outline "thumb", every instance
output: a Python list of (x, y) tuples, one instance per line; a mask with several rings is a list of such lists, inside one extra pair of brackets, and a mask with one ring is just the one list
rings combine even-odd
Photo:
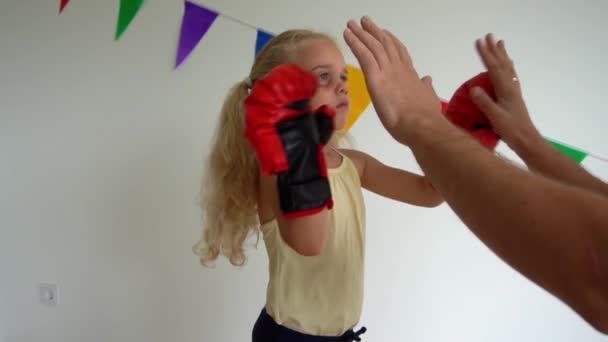
[(433, 86), (432, 81), (433, 83), (431, 76), (427, 76), (429, 75), (422, 77), (421, 80), (427, 88), (429, 88), (436, 96), (436, 93)]
[(432, 77), (428, 75), (425, 76), (421, 78), (421, 79), (423, 83), (428, 86), (432, 86)]
[(500, 115), (500, 109), (498, 105), (494, 101), (484, 90), (479, 87), (475, 87), (470, 91), (470, 95), (473, 102), (478, 108), (481, 111), (492, 121), (496, 116)]

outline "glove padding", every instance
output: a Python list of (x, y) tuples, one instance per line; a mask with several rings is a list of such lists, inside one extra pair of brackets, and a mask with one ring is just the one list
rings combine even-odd
[(479, 141), (482, 145), (491, 150), (495, 149), (500, 138), (494, 131), (489, 120), (479, 109), (474, 103), (470, 96), (471, 89), (475, 87), (481, 87), (492, 99), (496, 100), (492, 83), (487, 72), (483, 72), (467, 81), (458, 88), (449, 102), (445, 112), (446, 117), (454, 124), (466, 131)]
[(277, 175), (277, 181), (281, 211), (286, 218), (299, 217), (314, 214), (326, 208), (333, 208), (333, 203), (330, 186), (327, 176), (327, 169), (322, 149), (330, 140), (334, 130), (335, 110), (325, 105), (313, 112), (309, 105), (309, 101), (315, 94), (317, 87), (316, 77), (296, 65), (286, 64), (277, 67), (264, 77), (256, 81), (249, 96), (244, 103), (246, 110), (246, 128), (245, 135), (255, 150), (262, 172), (267, 175)]

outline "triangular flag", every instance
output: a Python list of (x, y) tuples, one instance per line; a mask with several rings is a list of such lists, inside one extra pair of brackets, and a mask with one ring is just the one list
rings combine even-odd
[(120, 0), (120, 7), (116, 33), (115, 40), (118, 40), (125, 31), (133, 19), (136, 15), (143, 4), (144, 0)]
[(347, 66), (348, 78), (348, 83), (350, 102), (350, 109), (345, 129), (347, 131), (351, 128), (371, 102), (370, 94), (369, 95), (362, 70), (350, 65)]
[(206, 33), (219, 14), (208, 9), (195, 4), (189, 1), (185, 1), (185, 8), (182, 23), (175, 68), (177, 68), (189, 55)]
[(69, 1), (70, 0), (61, 0), (59, 13), (61, 14), (67, 5)]
[(259, 29), (257, 31), (256, 43), (255, 52), (255, 56), (257, 56), (262, 49), (267, 43), (270, 40), (274, 37), (272, 34), (263, 31)]
[(576, 149), (551, 140), (546, 138), (546, 140), (556, 148), (578, 163), (580, 163), (586, 158), (588, 154), (585, 152)]

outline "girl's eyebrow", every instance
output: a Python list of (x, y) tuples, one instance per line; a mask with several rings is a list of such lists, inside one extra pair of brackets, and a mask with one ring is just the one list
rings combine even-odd
[[(328, 69), (332, 67), (332, 65), (330, 64), (321, 64), (323, 65), (318, 65), (312, 68), (312, 71), (315, 71), (317, 69), (326, 68)], [(344, 68), (341, 73), (348, 74), (348, 69), (346, 68)]]
[(324, 64), (322, 65), (318, 65), (312, 68), (314, 69), (311, 70), (315, 71), (314, 70), (322, 68), (331, 68), (331, 65), (329, 64)]

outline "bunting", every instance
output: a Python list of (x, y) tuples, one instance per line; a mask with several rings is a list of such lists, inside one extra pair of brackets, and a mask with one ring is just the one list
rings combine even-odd
[(120, 0), (120, 7), (115, 38), (115, 40), (119, 40), (122, 35), (126, 30), (140, 9), (144, 1), (145, 0)]
[(69, 0), (61, 0), (60, 4), (60, 8), (59, 12), (60, 14), (62, 13), (69, 2)]
[[(544, 139), (548, 142), (555, 148), (560, 151), (587, 170), (587, 171), (606, 182), (608, 182), (608, 160), (599, 156), (591, 154), (582, 150), (554, 140), (546, 137)], [(495, 153), (499, 156), (508, 160), (518, 165), (523, 168), (527, 168), (525, 162), (511, 149), (503, 141), (499, 141), (498, 145), (496, 146)]]
[[(195, 3), (190, 0), (184, 0), (184, 11), (178, 43), (175, 65), (176, 70), (188, 57), (207, 33), (219, 15), (232, 21), (249, 27), (256, 30), (256, 37), (254, 47), (254, 56), (258, 55), (262, 49), (274, 36), (273, 34), (233, 17), (218, 12), (201, 5)], [(352, 65), (348, 65), (348, 84), (351, 107), (346, 125), (346, 131), (352, 127), (371, 103), (371, 99), (365, 83), (365, 79), (362, 70)], [(563, 143), (545, 137), (545, 139), (557, 149), (583, 166), (592, 165), (592, 169), (597, 169), (599, 164), (604, 170), (603, 174), (608, 174), (608, 160), (591, 154)], [(115, 36), (115, 40), (119, 40), (140, 10), (145, 0), (120, 0), (120, 5)], [(514, 153), (503, 143), (499, 143), (496, 149), (497, 153), (511, 156), (514, 161), (518, 159)], [(70, 0), (60, 0), (59, 14), (65, 10)], [(442, 108), (444, 111), (448, 102), (442, 99)]]
[[(185, 0), (185, 6), (184, 15), (182, 21), (177, 53), (175, 68), (179, 67), (204, 37), (217, 18), (219, 16), (249, 27), (256, 30), (256, 36), (254, 56), (257, 56), (262, 49), (275, 35), (271, 33), (232, 17), (225, 15), (206, 7), (196, 4), (189, 0)], [(372, 101), (366, 87), (362, 71), (358, 68), (348, 64), (348, 82), (350, 101), (351, 105), (347, 121), (346, 130), (350, 129), (362, 114)]]
[(371, 102), (371, 98), (368, 92), (364, 76), (362, 70), (350, 65), (347, 66), (348, 79), (347, 83), (349, 91), (350, 109), (345, 128), (346, 131), (350, 130), (351, 128), (367, 108)]
[(558, 142), (548, 138), (544, 138), (557, 149), (575, 161), (580, 164), (588, 155), (586, 152), (577, 149)]
[(275, 36), (271, 34), (266, 32), (259, 29), (257, 29), (256, 43), (255, 50), (255, 54), (256, 58), (257, 56), (262, 49), (266, 44), (269, 41)]
[(194, 49), (199, 42), (203, 37), (214, 22), (218, 15), (218, 13), (197, 5), (187, 0), (185, 2), (185, 6), (180, 35), (175, 68), (179, 67)]

